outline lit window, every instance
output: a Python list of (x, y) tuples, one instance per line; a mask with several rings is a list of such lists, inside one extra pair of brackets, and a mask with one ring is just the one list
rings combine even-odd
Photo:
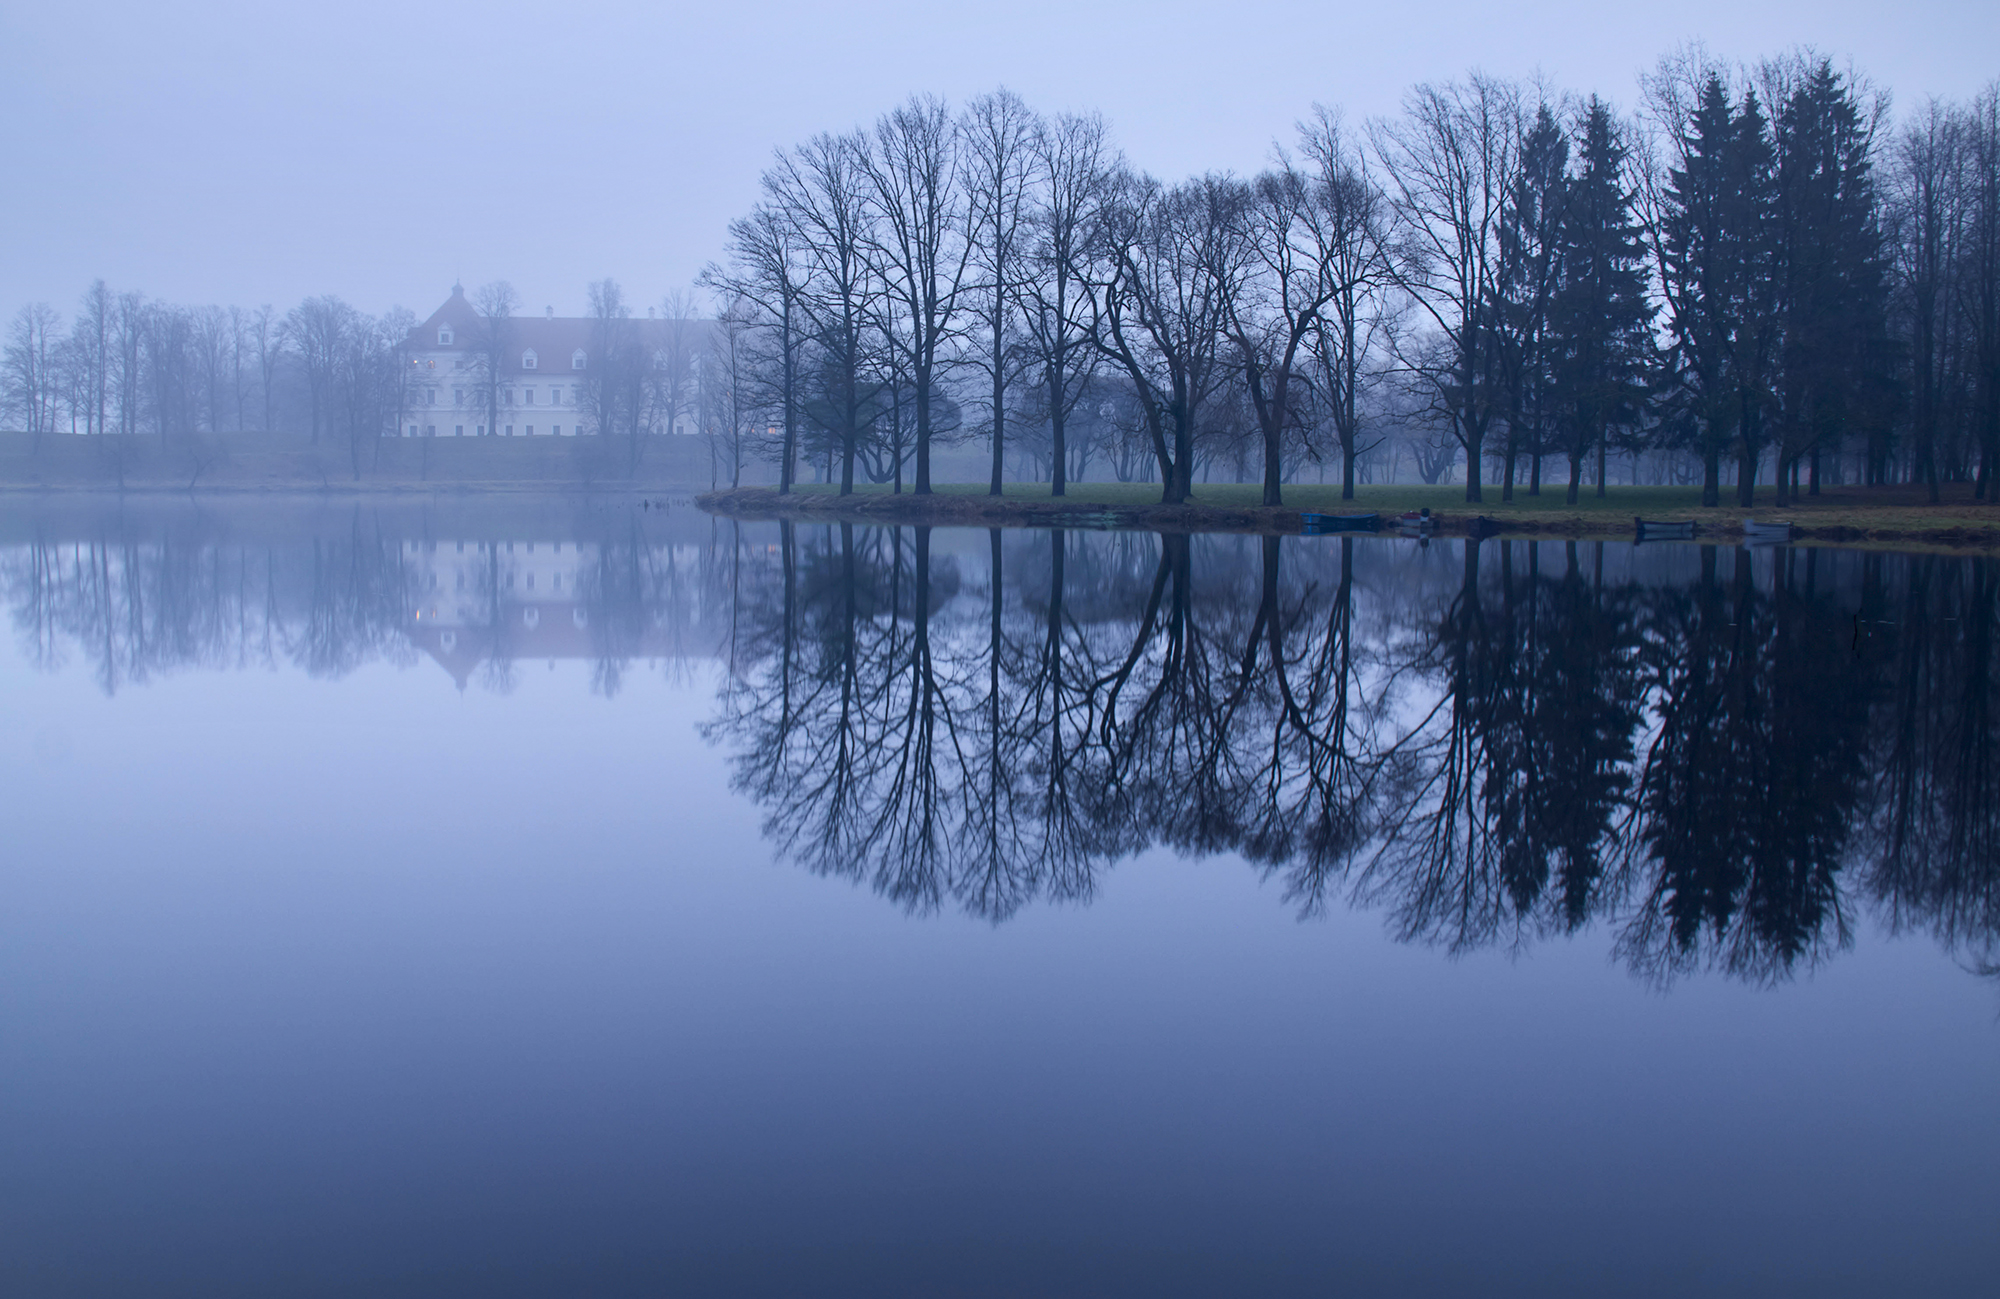
[(524, 370), (533, 370), (537, 368), (537, 355), (534, 350), (530, 349), (523, 353), (521, 365)]
[(573, 353), (572, 360), (572, 366), (573, 370), (581, 371), (586, 368), (586, 352), (582, 349), (578, 349)]
[(453, 345), (454, 335), (450, 325), (440, 326), (438, 333), (438, 343), (443, 346)]

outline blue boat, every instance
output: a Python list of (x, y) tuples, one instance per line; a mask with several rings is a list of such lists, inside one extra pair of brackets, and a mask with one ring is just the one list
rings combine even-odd
[(1364, 531), (1369, 532), (1378, 531), (1380, 527), (1380, 515), (1375, 513), (1360, 515), (1335, 515), (1302, 513), (1302, 535), (1322, 535), (1331, 533)]

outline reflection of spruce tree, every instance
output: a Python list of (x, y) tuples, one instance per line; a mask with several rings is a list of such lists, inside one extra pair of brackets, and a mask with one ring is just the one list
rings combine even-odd
[[(1883, 903), (1893, 925), (1929, 927), (1948, 948), (1966, 951), (1983, 967), (1993, 969), (2000, 926), (2000, 744), (2000, 655), (1995, 652), (2000, 609), (1994, 562), (1984, 557), (1965, 561), (1913, 556), (1903, 606), (1895, 611), (1893, 649), (1878, 727), (1887, 734), (1876, 782), (1875, 862), (1868, 890)], [(1873, 620), (1877, 610), (1864, 607), (1863, 614)], [(1859, 616), (1855, 640), (1863, 641)]]
[(1541, 928), (1576, 929), (1588, 920), (1598, 900), (1604, 849), (1625, 794), (1638, 712), (1633, 655), (1636, 634), (1626, 600), (1606, 596), (1580, 572), (1572, 542), (1561, 579), (1541, 578), (1539, 542), (1526, 547), (1528, 573), (1517, 576), (1513, 543), (1501, 543), (1497, 600), (1486, 597), (1480, 583), (1479, 546), (1467, 543), (1462, 590), (1437, 631), (1430, 660), (1447, 685), (1437, 709), (1393, 747), (1393, 806), (1382, 848), (1370, 868), (1369, 892), (1395, 900), (1402, 931), (1460, 948), (1488, 941), (1510, 927), (1517, 935)]
[(1709, 957), (1736, 974), (1775, 978), (1850, 938), (1837, 878), (1864, 781), (1870, 674), (1846, 652), (1848, 618), (1796, 576), (1796, 553), (1776, 555), (1775, 595), (1757, 591), (1750, 551), (1739, 550), (1731, 591), (1725, 592), (1713, 574), (1713, 552), (1705, 552), (1703, 579), (1691, 596), (1676, 592), (1655, 615), (1647, 663), (1660, 726), (1642, 773), (1640, 835), (1657, 872), (1621, 943), (1636, 966), (1664, 975)]

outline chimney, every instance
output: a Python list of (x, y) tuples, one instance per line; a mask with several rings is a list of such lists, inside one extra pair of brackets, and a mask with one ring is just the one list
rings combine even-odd
[(552, 320), (554, 318), (553, 305), (545, 307), (545, 317)]

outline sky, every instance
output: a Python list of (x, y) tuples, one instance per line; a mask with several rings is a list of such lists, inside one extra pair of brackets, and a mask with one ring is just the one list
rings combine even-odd
[(1985, 0), (1783, 3), (1707, 0), (1649, 7), (1540, 0), (1506, 5), (1455, 0), (1215, 5), (1174, 0), (1088, 5), (1052, 0), (963, 8), (927, 0), (850, 0), (849, 4), (465, 0), (348, 0), (341, 4), (0, 2), (0, 122), (6, 123), (6, 194), (0, 205), (0, 312), (40, 299), (68, 312), (92, 278), (177, 302), (288, 306), (311, 294), (334, 293), (373, 313), (399, 304), (427, 315), (455, 282), (512, 281), (528, 309), (581, 315), (587, 283), (611, 275), (641, 304), (690, 287), (703, 265), (722, 254), (727, 222), (755, 202), (758, 176), (776, 148), (866, 122), (916, 91), (957, 101), (1004, 84), (1040, 109), (1099, 109), (1133, 163), (1162, 175), (1255, 170), (1316, 102), (1340, 107), (1354, 121), (1394, 112), (1408, 86), (1465, 74), (1533, 75), (1634, 108), (1640, 75), (1668, 51), (1696, 39), (1724, 60), (1751, 61), (1804, 44), (1856, 67), (1908, 108), (1930, 95), (1964, 99), (2000, 75), (2000, 6)]

